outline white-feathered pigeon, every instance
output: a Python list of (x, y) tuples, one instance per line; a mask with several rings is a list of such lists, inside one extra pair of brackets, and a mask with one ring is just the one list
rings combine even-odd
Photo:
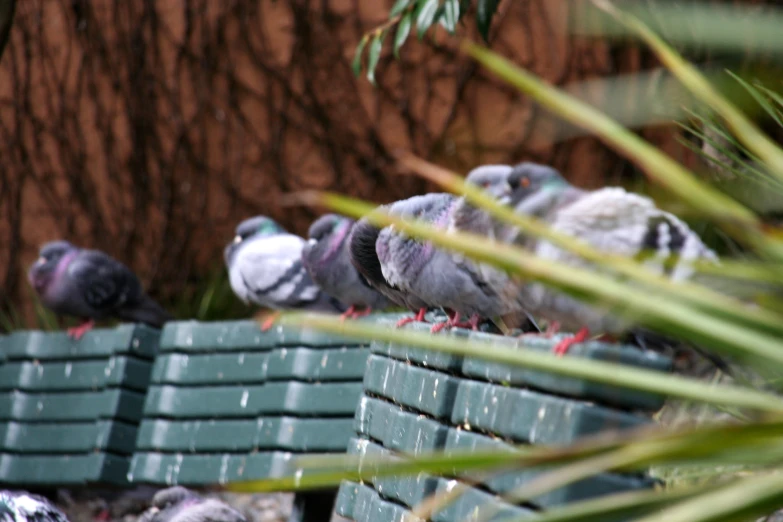
[(0, 522), (68, 522), (68, 518), (60, 510), (44, 497), (19, 490), (0, 490)]
[(145, 293), (136, 275), (123, 264), (101, 251), (78, 248), (67, 241), (50, 241), (41, 247), (38, 260), (28, 270), (28, 280), (45, 306), (58, 314), (74, 316), (85, 320), (80, 326), (68, 330), (69, 335), (78, 339), (94, 326), (94, 321), (114, 317), (127, 321), (142, 322), (157, 328), (172, 319), (171, 315)]
[[(275, 310), (295, 309), (324, 312), (341, 313), (345, 308), (339, 301), (321, 290), (310, 277), (302, 262), (302, 252), (306, 242), (303, 238), (287, 232), (273, 220), (265, 216), (257, 216), (243, 221), (237, 226), (235, 239), (224, 249), (224, 257), (233, 291), (243, 301)], [(275, 314), (261, 328), (268, 329), (271, 325)]]
[[(674, 281), (682, 281), (693, 276), (692, 262), (698, 259), (717, 261), (717, 257), (687, 225), (675, 216), (656, 207), (652, 200), (617, 187), (588, 191), (571, 186), (555, 169), (531, 163), (522, 163), (515, 167), (508, 180), (513, 190), (511, 200), (517, 211), (538, 217), (548, 223), (553, 229), (579, 238), (600, 251), (639, 259), (645, 267)], [(627, 332), (633, 326), (630, 322), (594, 305), (590, 305), (539, 283), (532, 283), (524, 286), (523, 301), (528, 310), (573, 331), (578, 330), (577, 334), (562, 341), (554, 350), (557, 354), (564, 354), (572, 344), (585, 340), (591, 330), (613, 335)], [(522, 242), (541, 259), (551, 259), (571, 266), (596, 269), (594, 264), (547, 241), (521, 238)]]
[(343, 315), (347, 317), (357, 318), (368, 314), (374, 309), (383, 309), (392, 304), (386, 297), (371, 287), (363, 276), (359, 274), (351, 262), (349, 248), (349, 238), (355, 222), (347, 217), (335, 214), (327, 214), (314, 221), (308, 231), (309, 239), (302, 252), (302, 262), (312, 278), (324, 291), (338, 299), (343, 303), (348, 304), (349, 308)]
[(204, 498), (192, 491), (180, 486), (176, 486), (156, 492), (152, 500), (152, 506), (139, 517), (139, 522), (246, 522), (246, 518), (239, 512), (219, 500)]

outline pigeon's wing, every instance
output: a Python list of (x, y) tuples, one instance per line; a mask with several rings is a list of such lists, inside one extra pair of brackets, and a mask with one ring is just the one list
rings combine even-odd
[(83, 250), (68, 267), (67, 274), (81, 293), (83, 299), (92, 308), (98, 310), (110, 310), (120, 308), (130, 302), (137, 300), (142, 294), (141, 284), (136, 276), (124, 265), (102, 252), (94, 250)]
[[(687, 225), (675, 216), (657, 208), (650, 199), (628, 192), (620, 188), (607, 188), (590, 193), (567, 206), (555, 210), (549, 217), (550, 225), (558, 231), (578, 237), (600, 251), (628, 257), (635, 257), (657, 272), (668, 273), (674, 280), (690, 276), (691, 270), (687, 265), (696, 259), (717, 260), (716, 256)], [(548, 243), (541, 243), (536, 251), (538, 255), (581, 264), (586, 263), (575, 256), (568, 254)]]
[(320, 298), (320, 289), (312, 280), (303, 265), (301, 258), (301, 253), (305, 243), (303, 239), (290, 233), (253, 240), (241, 248), (235, 261), (238, 274), (248, 291), (250, 299), (264, 306), (273, 306), (281, 308), (298, 308)]

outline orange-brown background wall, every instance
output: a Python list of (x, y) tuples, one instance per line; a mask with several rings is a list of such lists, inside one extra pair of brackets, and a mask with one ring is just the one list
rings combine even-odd
[[(9, 44), (0, 63), (0, 282), (4, 303), (29, 310), (30, 295), (24, 275), (41, 242), (60, 237), (108, 251), (135, 269), (155, 296), (168, 299), (222, 263), (222, 248), (240, 219), (258, 213), (268, 214), (302, 235), (317, 210), (280, 206), (281, 195), (307, 188), (326, 188), (385, 203), (428, 189), (419, 179), (398, 176), (391, 154), (400, 147), (462, 172), (480, 163), (533, 160), (555, 164), (575, 183), (590, 186), (619, 181), (629, 167), (592, 137), (556, 141), (557, 120), (456, 53), (453, 39), (441, 32), (421, 43), (413, 37), (396, 61), (387, 47), (380, 62), (377, 88), (351, 74), (350, 63), (360, 35), (384, 21), (392, 0), (20, 0)], [(556, 85), (650, 67), (654, 62), (636, 46), (597, 42), (570, 36), (568, 29), (583, 4), (580, 0), (505, 0), (492, 29), (492, 48)], [(656, 142), (672, 145), (668, 128), (645, 133)], [(462, 36), (476, 37), (472, 19), (458, 30)], [(634, 106), (634, 96), (613, 102)]]

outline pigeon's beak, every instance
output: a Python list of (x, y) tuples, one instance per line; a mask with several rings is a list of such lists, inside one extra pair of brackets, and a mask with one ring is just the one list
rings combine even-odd
[(317, 240), (312, 238), (307, 241), (307, 245), (312, 246), (316, 245), (317, 244)]
[(46, 263), (46, 258), (45, 258), (41, 256), (35, 261), (34, 266), (38, 266), (42, 265)]
[(238, 244), (242, 242), (242, 237), (238, 235), (234, 237), (233, 242), (234, 245)]

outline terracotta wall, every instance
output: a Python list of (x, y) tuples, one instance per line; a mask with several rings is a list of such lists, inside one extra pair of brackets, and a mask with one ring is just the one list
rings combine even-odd
[[(382, 22), (392, 0), (101, 0), (20, 0), (11, 39), (0, 66), (0, 282), (6, 302), (24, 306), (30, 298), (23, 274), (42, 241), (60, 237), (107, 250), (134, 268), (157, 297), (172, 296), (222, 262), (221, 250), (239, 219), (258, 213), (270, 214), (295, 231), (304, 234), (315, 210), (281, 207), (281, 195), (305, 188), (327, 188), (383, 202), (409, 196), (427, 189), (420, 180), (396, 175), (390, 153), (402, 147), (461, 171), (484, 162), (511, 162), (529, 159), (552, 163), (578, 183), (588, 186), (617, 181), (629, 167), (591, 138), (552, 140), (562, 129), (553, 118), (455, 52), (453, 40), (439, 33), (433, 41), (410, 42), (397, 62), (386, 49), (379, 67), (377, 88), (351, 74), (350, 63), (360, 34)], [(580, 0), (515, 0), (503, 2), (493, 32), (493, 48), (557, 85), (648, 67), (653, 61), (635, 47), (591, 42), (568, 36)], [(668, 131), (658, 131), (656, 140), (669, 141)], [(471, 21), (460, 33), (475, 35)], [(616, 101), (633, 105), (634, 99)]]

